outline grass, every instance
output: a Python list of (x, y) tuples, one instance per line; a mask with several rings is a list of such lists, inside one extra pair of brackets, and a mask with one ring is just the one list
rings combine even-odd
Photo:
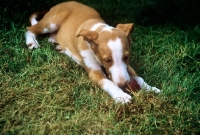
[(169, 24), (168, 25), (147, 27), (137, 26), (132, 36), (134, 41), (131, 47), (131, 64), (138, 73), (141, 76), (151, 85), (162, 89), (161, 94), (141, 91), (133, 96), (132, 103), (123, 105), (117, 104), (102, 90), (95, 84), (90, 81), (82, 67), (78, 66), (70, 59), (66, 56), (57, 52), (52, 45), (48, 43), (46, 38), (39, 38), (40, 48), (33, 50), (28, 50), (25, 44), (24, 34), (25, 30), (25, 25), (17, 24), (10, 22), (10, 29), (2, 28), (0, 34), (0, 109), (0, 134), (4, 135), (25, 134), (53, 134), (125, 134), (135, 134), (139, 135), (150, 134), (157, 134), (194, 135), (200, 133), (200, 74), (199, 70), (200, 64), (200, 38), (200, 26), (191, 27), (190, 29), (183, 30)]

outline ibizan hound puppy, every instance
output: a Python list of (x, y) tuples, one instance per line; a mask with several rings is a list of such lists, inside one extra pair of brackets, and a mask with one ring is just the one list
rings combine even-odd
[[(66, 54), (74, 60), (77, 64), (81, 65), (85, 69), (88, 74), (89, 78), (95, 82), (113, 98), (117, 102), (125, 103), (131, 101), (131, 96), (124, 92), (119, 88), (124, 85), (130, 81), (130, 77), (134, 77), (140, 86), (148, 90), (152, 90), (156, 92), (161, 91), (155, 87), (152, 87), (145, 83), (143, 79), (136, 74), (129, 64), (130, 54), (130, 50), (131, 40), (130, 35), (134, 27), (134, 23), (124, 24), (118, 24), (116, 28), (108, 25), (102, 20), (98, 12), (91, 8), (85, 5), (73, 1), (71, 2), (65, 2), (57, 5), (51, 8), (44, 16), (40, 21), (36, 20), (40, 13), (35, 13), (30, 16), (30, 21), (33, 26), (27, 27), (26, 38), (26, 43), (29, 49), (36, 48), (40, 47), (35, 37), (41, 34), (51, 33), (55, 34), (49, 38), (49, 41), (58, 44), (57, 48)], [(104, 68), (105, 72), (101, 69)]]

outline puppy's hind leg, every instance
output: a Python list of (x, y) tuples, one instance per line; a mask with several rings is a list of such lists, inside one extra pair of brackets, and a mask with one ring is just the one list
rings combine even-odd
[(49, 42), (53, 44), (57, 44), (56, 35), (57, 37), (57, 32), (53, 33), (51, 33), (48, 39), (48, 43)]
[[(57, 23), (55, 22), (57, 21), (51, 20), (49, 22), (48, 15), (47, 15), (46, 19), (44, 15), (44, 18), (40, 20), (42, 21), (37, 22), (36, 17), (36, 16), (32, 15), (33, 18), (31, 19), (30, 17), (30, 19), (32, 26), (28, 27), (27, 28), (27, 32), (25, 33), (26, 41), (26, 45), (27, 45), (29, 49), (38, 48), (39, 46), (37, 39), (36, 41), (36, 36), (42, 34), (52, 33), (58, 30), (59, 28)], [(35, 20), (34, 18), (35, 16)]]
[(58, 52), (63, 53), (64, 53), (64, 49), (63, 51), (62, 49), (57, 41), (56, 36), (57, 36), (57, 32), (53, 32), (55, 33), (51, 33), (49, 39), (48, 37), (48, 42), (49, 42), (57, 48), (55, 48)]

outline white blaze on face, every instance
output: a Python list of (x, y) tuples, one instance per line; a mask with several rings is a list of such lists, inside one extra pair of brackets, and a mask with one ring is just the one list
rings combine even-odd
[(109, 40), (107, 44), (110, 49), (110, 50), (112, 54), (113, 64), (109, 69), (109, 71), (112, 77), (112, 79), (115, 84), (120, 84), (120, 83), (122, 84), (126, 82), (130, 81), (130, 79), (129, 75), (127, 71), (127, 65), (123, 62), (122, 57), (123, 59), (123, 51), (121, 39), (117, 37), (116, 40)]

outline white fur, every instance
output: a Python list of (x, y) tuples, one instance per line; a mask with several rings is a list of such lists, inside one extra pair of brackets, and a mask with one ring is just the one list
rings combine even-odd
[(49, 32), (50, 31), (46, 28), (44, 28), (42, 33), (45, 34)]
[(50, 26), (50, 33), (51, 33), (57, 30), (58, 29), (56, 24), (51, 23)]
[(113, 27), (110, 26), (106, 24), (102, 23), (99, 22), (99, 23), (94, 24), (91, 28), (91, 29), (89, 30), (94, 31), (101, 26), (104, 26), (101, 31), (102, 32), (103, 31), (107, 31), (112, 32)]
[[(76, 63), (80, 65), (81, 63), (80, 64), (80, 60), (76, 59), (78, 58), (70, 52), (69, 49), (66, 49), (64, 52), (64, 53), (74, 60)], [(58, 49), (58, 47), (60, 47), (59, 45), (55, 48)], [(62, 48), (59, 48), (60, 49)]]
[(160, 91), (158, 88), (149, 86), (144, 80), (144, 79), (138, 76), (135, 76), (134, 78), (140, 86), (142, 88), (144, 88), (148, 91), (153, 91), (157, 93), (161, 92)]
[(49, 38), (48, 39), (49, 42), (52, 43), (56, 43), (58, 41), (56, 39), (57, 33), (51, 33)]
[(98, 27), (106, 25), (107, 24), (101, 23), (100, 22), (95, 24), (91, 27), (91, 29), (89, 30), (94, 31), (98, 28)]
[(99, 59), (94, 53), (91, 49), (91, 47), (90, 42), (89, 44), (86, 40), (86, 43), (88, 47), (88, 49), (89, 47), (93, 55), (96, 59), (100, 65), (102, 65), (101, 61)]
[(48, 40), (48, 42), (52, 43), (56, 43), (56, 39), (53, 37), (49, 37)]
[(36, 19), (36, 15), (33, 15), (32, 19), (31, 17), (31, 25), (34, 25), (38, 23), (38, 21)]
[[(67, 55), (70, 57), (71, 56), (71, 52), (67, 49), (62, 53), (68, 54)], [(56, 45), (56, 50), (61, 50), (63, 49), (59, 46), (61, 45)], [(65, 51), (66, 51), (66, 52), (65, 53)], [(70, 55), (70, 56), (69, 56), (69, 55)]]
[(44, 28), (43, 30), (43, 34), (50, 33), (54, 32), (58, 29), (56, 24), (51, 23), (49, 27), (50, 28)]
[(37, 42), (35, 34), (31, 33), (33, 32), (27, 31), (25, 34), (26, 40), (26, 44), (28, 45), (32, 45), (28, 47), (30, 48), (28, 49), (38, 48), (39, 46), (38, 42)]
[(113, 27), (106, 25), (107, 26), (103, 28), (102, 31), (107, 31), (112, 32)]
[(123, 83), (130, 81), (130, 79), (129, 75), (127, 71), (127, 65), (122, 61), (123, 53), (121, 40), (122, 39), (118, 38), (117, 37), (115, 41), (111, 40), (109, 40), (109, 42), (107, 44), (112, 54), (113, 64), (110, 68), (109, 70), (112, 76), (112, 80), (117, 84), (121, 82), (125, 82)]
[(89, 68), (93, 70), (101, 70), (101, 68), (100, 64), (96, 59), (92, 51), (90, 50), (82, 50), (80, 53), (80, 54), (82, 57), (85, 65)]
[(115, 101), (116, 102), (125, 103), (130, 102), (131, 98), (131, 96), (126, 93), (125, 93), (117, 86), (111, 81), (107, 79), (102, 79), (99, 84), (103, 86), (102, 87)]

